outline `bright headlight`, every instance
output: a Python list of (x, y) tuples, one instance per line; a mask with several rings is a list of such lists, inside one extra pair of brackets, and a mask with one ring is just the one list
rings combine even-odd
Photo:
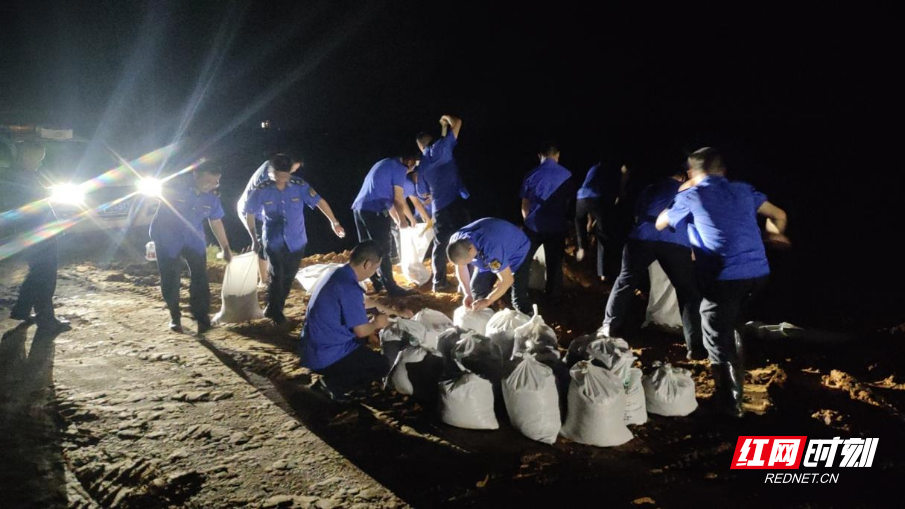
[(51, 196), (50, 198), (53, 203), (69, 205), (82, 205), (84, 202), (85, 195), (80, 186), (75, 184), (68, 183), (55, 185), (51, 189)]
[(139, 193), (147, 196), (156, 198), (161, 196), (162, 186), (161, 181), (155, 178), (143, 178), (138, 181), (137, 186)]

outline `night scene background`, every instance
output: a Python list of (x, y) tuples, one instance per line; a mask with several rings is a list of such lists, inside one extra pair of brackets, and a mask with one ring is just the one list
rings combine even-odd
[[(456, 156), (470, 190), (472, 217), (494, 216), (518, 220), (520, 179), (536, 164), (536, 146), (549, 138), (562, 144), (562, 163), (581, 179), (590, 166), (604, 157), (621, 159), (631, 170), (630, 195), (684, 163), (685, 154), (704, 145), (716, 146), (726, 154), (730, 178), (749, 181), (789, 213), (792, 251), (769, 253), (773, 274), (764, 307), (765, 318), (821, 327), (888, 327), (902, 322), (901, 158), (896, 155), (901, 89), (897, 80), (901, 43), (897, 18), (890, 8), (860, 7), (858, 12), (823, 7), (794, 13), (787, 7), (754, 4), (704, 11), (660, 11), (653, 4), (640, 13), (575, 3), (513, 4), (434, 2), (191, 2), (4, 2), (0, 9), (0, 112), (8, 119), (24, 118), (75, 129), (77, 135), (104, 142), (129, 159), (180, 139), (223, 165), (222, 196), (233, 247), (242, 247), (248, 239), (232, 209), (239, 193), (267, 150), (290, 146), (304, 154), (302, 175), (329, 201), (351, 236), (336, 240), (319, 214), (308, 214), (309, 252), (318, 253), (351, 248), (355, 231), (350, 206), (369, 167), (380, 158), (415, 151), (414, 135), (421, 130), (439, 131), (438, 118), (447, 112), (465, 120)], [(87, 179), (102, 171), (87, 158), (72, 172)], [(181, 168), (175, 160), (164, 172)]]

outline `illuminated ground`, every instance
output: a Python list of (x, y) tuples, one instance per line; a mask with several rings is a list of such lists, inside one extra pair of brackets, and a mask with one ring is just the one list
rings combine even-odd
[[(418, 507), (530, 507), (583, 502), (599, 506), (711, 506), (717, 503), (745, 506), (772, 504), (799, 506), (889, 506), (889, 490), (867, 489), (889, 485), (904, 475), (902, 430), (905, 401), (902, 335), (864, 336), (847, 343), (749, 342), (748, 407), (753, 413), (739, 424), (720, 420), (706, 407), (712, 383), (704, 363), (685, 363), (678, 338), (650, 332), (635, 332), (627, 336), (644, 368), (663, 358), (693, 370), (702, 407), (687, 418), (652, 417), (648, 424), (631, 428), (637, 438), (623, 446), (606, 450), (580, 446), (561, 439), (551, 447), (524, 439), (503, 422), (499, 432), (472, 432), (444, 426), (426, 406), (375, 387), (358, 402), (334, 405), (309, 389), (314, 377), (297, 365), (294, 348), (306, 300), (299, 289), (290, 296), (292, 329), (275, 329), (266, 321), (217, 329), (203, 338), (168, 333), (154, 266), (138, 261), (100, 268), (86, 255), (65, 265), (56, 299), (60, 313), (73, 319), (75, 330), (57, 337), (33, 339), (35, 329), (12, 328), (16, 323), (3, 319), (0, 352), (2, 423), (0, 437), (4, 457), (0, 489), (12, 506), (231, 507), (391, 507), (409, 504)], [(839, 486), (764, 486), (762, 473), (730, 471), (728, 467), (738, 435), (880, 436), (874, 468), (858, 472), (842, 470)], [(567, 298), (542, 309), (566, 346), (573, 337), (593, 330), (599, 321), (605, 289), (570, 265)], [(451, 296), (423, 295), (382, 303), (415, 311), (426, 306), (449, 312), (457, 305)], [(0, 316), (7, 315), (18, 274), (6, 270), (0, 284)], [(212, 281), (220, 281), (222, 267), (211, 267)]]

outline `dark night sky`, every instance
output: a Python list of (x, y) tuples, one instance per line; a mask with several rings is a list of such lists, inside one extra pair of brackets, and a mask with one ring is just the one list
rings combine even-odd
[[(58, 2), (11, 2), (0, 5), (0, 114), (10, 118), (39, 112), (48, 121), (75, 127), (78, 134), (104, 140), (129, 157), (171, 142), (180, 133), (225, 164), (224, 197), (231, 197), (259, 162), (265, 141), (256, 125), (267, 118), (283, 130), (277, 136), (301, 149), (307, 156), (305, 175), (329, 199), (348, 228), (353, 226), (348, 208), (367, 169), (379, 158), (414, 149), (413, 134), (434, 128), (443, 112), (461, 116), (465, 122), (458, 153), (476, 216), (518, 217), (517, 190), (522, 176), (535, 163), (534, 148), (544, 138), (560, 140), (564, 164), (580, 176), (603, 154), (619, 156), (635, 171), (635, 189), (683, 161), (683, 151), (712, 143), (727, 152), (731, 176), (752, 182), (789, 211), (795, 251), (773, 257), (775, 294), (790, 303), (810, 301), (817, 313), (799, 312), (806, 321), (829, 310), (847, 320), (879, 322), (903, 318), (901, 287), (900, 249), (893, 249), (902, 170), (890, 127), (900, 108), (898, 20), (891, 10), (795, 12), (761, 3), (708, 12), (657, 11), (653, 3), (642, 13), (565, 6), (566, 1), (528, 8), (481, 3), (425, 2)], [(330, 239), (320, 217), (308, 218), (314, 252), (350, 247)]]

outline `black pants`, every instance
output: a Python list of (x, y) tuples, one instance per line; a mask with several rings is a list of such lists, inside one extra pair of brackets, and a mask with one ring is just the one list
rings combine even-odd
[(267, 312), (267, 317), (281, 317), (293, 282), (300, 268), (301, 262), (304, 256), (304, 247), (297, 252), (291, 253), (284, 243), (279, 249), (265, 249), (269, 266), (269, 281), (267, 293), (268, 297)]
[(315, 371), (324, 377), (324, 382), (333, 393), (338, 395), (345, 394), (352, 390), (366, 385), (373, 381), (379, 381), (387, 375), (391, 366), (388, 360), (378, 353), (365, 346), (359, 346), (345, 357), (325, 368)]
[[(527, 257), (514, 275), (514, 281), (510, 291), (512, 307), (521, 312), (530, 316), (533, 315), (533, 303), (530, 298), (528, 292), (528, 286), (531, 263), (531, 258)], [(493, 290), (494, 285), (499, 279), (497, 275), (488, 271), (486, 272), (478, 272), (472, 275), (471, 280), (471, 289), (473, 298), (476, 300), (487, 297)]]
[(702, 301), (700, 308), (704, 345), (708, 352), (711, 364), (716, 365), (725, 363), (736, 364), (741, 354), (736, 343), (736, 329), (744, 320), (744, 310), (766, 285), (767, 277), (749, 279), (733, 280), (708, 280), (701, 278)]
[(19, 288), (18, 299), (12, 310), (12, 314), (20, 316), (28, 316), (34, 308), (37, 323), (52, 321), (55, 317), (52, 298), (55, 292), (58, 266), (58, 247), (56, 239), (51, 238), (27, 249), (24, 254), (27, 259), (29, 269), (25, 279)]
[(433, 243), (434, 247), (432, 258), (433, 285), (444, 285), (447, 281), (447, 249), (449, 238), (461, 228), (469, 223), (470, 217), (466, 207), (466, 201), (460, 198), (456, 200), (434, 214), (434, 227), (435, 237)]
[(391, 255), (393, 241), (391, 225), (393, 221), (388, 212), (384, 211), (379, 213), (361, 210), (362, 211), (354, 211), (355, 220), (359, 241), (374, 240), (378, 245), (383, 255), (380, 266), (376, 274), (370, 278), (376, 289), (383, 288), (391, 289), (398, 286), (393, 277)]
[(696, 351), (703, 348), (700, 311), (701, 297), (697, 282), (690, 248), (676, 244), (661, 242), (630, 240), (624, 246), (621, 272), (615, 282), (607, 302), (604, 324), (610, 326), (611, 333), (618, 333), (622, 327), (635, 290), (640, 286), (640, 282), (648, 280), (647, 269), (654, 261), (658, 261), (675, 289), (682, 316), (684, 338), (689, 351)]
[(184, 248), (175, 258), (168, 258), (160, 255), (161, 251), (159, 249), (157, 262), (160, 274), (160, 280), (161, 292), (173, 320), (179, 320), (181, 314), (179, 304), (180, 296), (181, 272), (184, 265), (188, 265), (190, 278), (190, 309), (195, 320), (201, 323), (209, 323), (210, 299), (210, 290), (206, 264), (206, 253), (193, 251)]
[(607, 218), (600, 200), (591, 198), (593, 199), (581, 199), (576, 201), (576, 208), (575, 225), (578, 248), (585, 249), (589, 248), (590, 244), (589, 234), (587, 230), (587, 216), (589, 215), (594, 219), (595, 223), (591, 233), (596, 237), (597, 251), (597, 264), (596, 262), (598, 276), (604, 276), (606, 268), (604, 264), (605, 258), (605, 251), (609, 238), (605, 231), (605, 227)]
[(526, 228), (525, 232), (531, 242), (531, 247), (525, 264), (530, 265), (538, 249), (543, 245), (546, 262), (546, 280), (545, 295), (550, 298), (560, 298), (563, 290), (563, 264), (566, 233), (542, 233), (534, 232)]

